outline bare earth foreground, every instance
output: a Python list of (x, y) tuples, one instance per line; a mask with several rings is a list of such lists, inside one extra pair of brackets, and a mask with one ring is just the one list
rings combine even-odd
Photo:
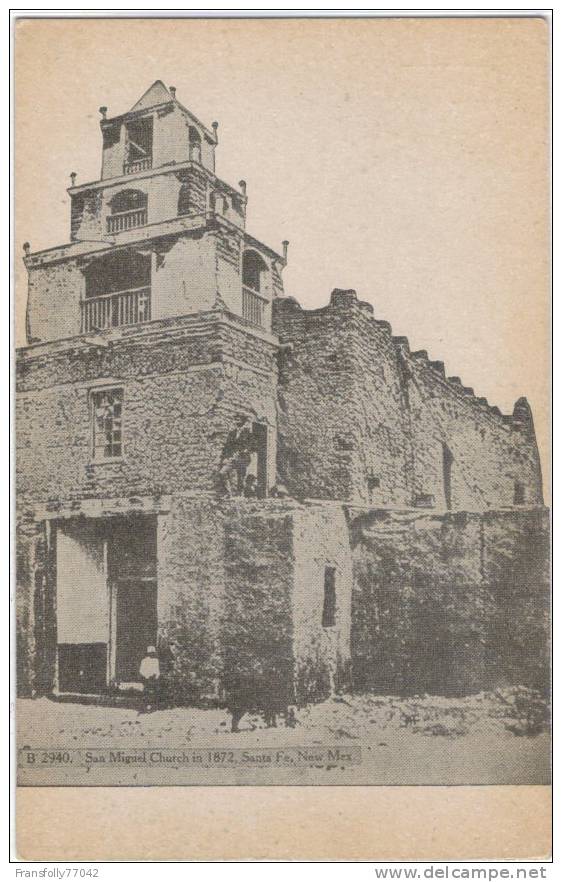
[[(455, 699), (424, 695), (406, 699), (365, 695), (342, 696), (296, 711), (297, 726), (287, 729), (281, 719), (277, 728), (266, 728), (261, 716), (249, 714), (242, 719), (239, 734), (230, 733), (230, 716), (222, 709), (173, 708), (142, 715), (131, 709), (54, 702), (46, 698), (18, 700), (17, 739), (20, 750), (19, 783), (28, 784), (254, 784), (545, 784), (550, 782), (550, 741), (545, 704), (539, 699), (526, 700), (526, 690), (512, 689)], [(33, 760), (28, 759), (27, 748), (33, 749)]]

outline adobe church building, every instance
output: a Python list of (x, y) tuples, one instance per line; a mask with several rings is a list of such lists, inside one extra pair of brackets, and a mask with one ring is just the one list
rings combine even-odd
[(19, 693), (26, 695), (101, 696), (135, 687), (146, 647), (155, 643), (178, 701), (219, 700), (225, 682), (236, 673), (258, 669), (283, 684), (296, 702), (316, 700), (341, 689), (460, 694), (505, 684), (545, 686), (548, 661), (548, 514), (543, 505), (540, 466), (531, 411), (523, 397), (506, 416), (421, 351), (416, 352), (350, 290), (334, 290), (327, 305), (309, 312), (283, 292), (288, 243), (273, 249), (246, 231), (247, 185), (231, 186), (215, 175), (217, 123), (208, 128), (178, 101), (173, 88), (156, 81), (129, 112), (112, 118), (101, 107), (102, 179), (82, 184), (72, 174), (70, 243), (36, 252), (24, 245), (29, 281), (26, 345), (17, 352), (17, 649)]

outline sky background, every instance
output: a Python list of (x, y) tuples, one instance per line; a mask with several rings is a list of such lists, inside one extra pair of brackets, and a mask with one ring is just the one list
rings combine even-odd
[(357, 20), (30, 20), (18, 22), (16, 34), (16, 335), (18, 346), (24, 343), (26, 272), (19, 258), (24, 240), (36, 251), (69, 241), (69, 174), (75, 170), (78, 184), (99, 179), (101, 163), (100, 104), (109, 106), (108, 117), (128, 111), (155, 79), (177, 87), (177, 98), (207, 125), (218, 119), (217, 175), (231, 184), (248, 181), (248, 232), (280, 252), (282, 239), (290, 239), (284, 289), (307, 309), (326, 305), (333, 287), (351, 288), (416, 349), (427, 349), (430, 358), (443, 360), (447, 371), (509, 414), (517, 397), (526, 394), (533, 410), (545, 477), (549, 481), (549, 118), (548, 29), (542, 19), (391, 19)]

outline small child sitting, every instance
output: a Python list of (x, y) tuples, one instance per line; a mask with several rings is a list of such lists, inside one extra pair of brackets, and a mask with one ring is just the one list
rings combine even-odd
[(160, 675), (160, 666), (155, 647), (153, 646), (147, 646), (147, 653), (141, 662), (139, 672), (143, 685), (144, 707), (144, 712), (149, 712), (155, 708), (158, 702), (158, 694)]

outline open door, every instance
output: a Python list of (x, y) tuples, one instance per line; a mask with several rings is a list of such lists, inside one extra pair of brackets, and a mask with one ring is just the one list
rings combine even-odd
[(62, 692), (91, 693), (96, 694), (106, 689), (109, 634), (109, 604), (104, 533), (103, 522), (92, 519), (63, 522), (58, 526), (56, 535), (57, 621), (58, 689)]
[(56, 537), (57, 573), (57, 609), (58, 687), (60, 691), (99, 694), (112, 683), (138, 683), (140, 663), (149, 645), (157, 645), (157, 516), (140, 515), (126, 518), (78, 519), (59, 524)]

